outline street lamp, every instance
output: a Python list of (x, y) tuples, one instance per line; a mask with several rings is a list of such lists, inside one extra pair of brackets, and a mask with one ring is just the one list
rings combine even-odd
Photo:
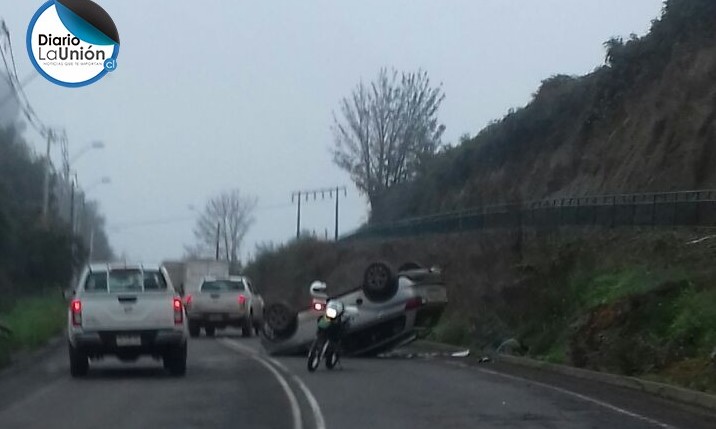
[(65, 166), (66, 171), (65, 172), (65, 176), (69, 181), (70, 170), (69, 172), (70, 167), (74, 165), (77, 161), (77, 160), (88, 152), (94, 149), (105, 149), (105, 144), (101, 141), (94, 141), (85, 145), (69, 160)]
[(100, 185), (104, 185), (112, 183), (111, 182), (111, 178), (106, 176), (104, 177), (103, 177), (99, 180), (93, 183), (86, 188), (84, 193), (86, 194), (90, 192), (93, 189)]
[(82, 147), (74, 156), (70, 161), (70, 165), (74, 164), (81, 156), (85, 154), (89, 151), (93, 149), (101, 149), (105, 148), (105, 144), (101, 141), (94, 141)]

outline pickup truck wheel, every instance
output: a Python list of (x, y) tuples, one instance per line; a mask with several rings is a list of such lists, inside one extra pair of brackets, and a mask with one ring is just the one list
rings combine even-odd
[(242, 322), (242, 337), (248, 338), (252, 336), (252, 332), (254, 328), (253, 325), (253, 318), (254, 317), (250, 316)]
[(77, 350), (71, 345), (69, 345), (70, 372), (72, 377), (82, 377), (87, 375), (89, 368), (89, 361), (87, 355)]
[(205, 326), (205, 332), (208, 337), (214, 337), (215, 335), (215, 329), (217, 329), (213, 326)]
[(189, 321), (188, 326), (188, 328), (190, 336), (194, 338), (199, 336), (200, 334), (200, 326), (197, 322), (191, 321)]
[(178, 376), (184, 376), (186, 373), (187, 347), (185, 343), (184, 345), (175, 347), (169, 350), (164, 357), (163, 363), (165, 368), (169, 371), (171, 375)]

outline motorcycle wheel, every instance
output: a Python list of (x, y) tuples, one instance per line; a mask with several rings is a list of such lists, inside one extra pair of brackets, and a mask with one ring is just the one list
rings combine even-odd
[(320, 366), (322, 346), (321, 342), (317, 339), (312, 346), (308, 355), (307, 368), (309, 372), (313, 372)]
[(325, 358), (325, 365), (328, 370), (333, 369), (338, 363), (340, 359), (339, 353), (332, 349), (328, 351), (327, 352)]

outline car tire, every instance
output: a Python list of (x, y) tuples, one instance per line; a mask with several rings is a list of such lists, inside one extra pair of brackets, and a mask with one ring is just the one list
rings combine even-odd
[(187, 349), (186, 343), (182, 345), (174, 347), (168, 351), (163, 360), (164, 368), (168, 370), (171, 375), (176, 376), (182, 376), (186, 375)]
[(364, 272), (363, 285), (363, 292), (367, 299), (373, 302), (384, 302), (394, 297), (398, 290), (398, 282), (391, 268), (387, 263), (380, 262), (376, 262), (369, 265)]
[(279, 302), (268, 305), (264, 312), (264, 335), (270, 340), (280, 340), (290, 338), (296, 331), (298, 327), (298, 314), (286, 303)]
[(254, 328), (253, 323), (253, 317), (250, 315), (248, 318), (243, 321), (242, 326), (242, 337), (247, 338), (251, 337)]
[(200, 326), (197, 322), (189, 321), (188, 326), (190, 337), (196, 338), (200, 335), (200, 331), (201, 327)]
[(87, 355), (79, 351), (71, 345), (69, 345), (70, 372), (72, 377), (83, 377), (87, 375), (89, 368), (89, 360)]
[(204, 329), (207, 337), (214, 337), (215, 335), (216, 328), (213, 326), (205, 326)]

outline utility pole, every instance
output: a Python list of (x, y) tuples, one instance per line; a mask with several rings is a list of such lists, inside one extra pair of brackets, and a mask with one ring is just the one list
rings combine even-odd
[(314, 201), (319, 193), (323, 201), (328, 193), (328, 199), (333, 198), (333, 194), (335, 193), (336, 204), (335, 207), (335, 239), (338, 240), (339, 218), (339, 195), (342, 190), (344, 196), (347, 196), (347, 188), (344, 186), (335, 186), (337, 187), (306, 190), (294, 191), (291, 195), (291, 202), (297, 200), (297, 228), (296, 239), (300, 238), (301, 205), (301, 198), (303, 196), (307, 202), (309, 197), (312, 193)]
[(71, 181), (71, 187), (70, 210), (70, 219), (71, 231), (73, 235), (74, 235), (76, 231), (75, 220), (75, 185), (76, 179), (73, 181)]
[(221, 223), (219, 222), (217, 222), (217, 228), (216, 241), (215, 254), (215, 258), (218, 262), (219, 258), (219, 250), (220, 244), (219, 246), (220, 240), (220, 229)]
[[(297, 221), (296, 234), (296, 238), (299, 239), (300, 237), (300, 232), (301, 210), (301, 197), (302, 193), (303, 192), (299, 191), (296, 193), (297, 197)], [(292, 197), (292, 201), (293, 203), (294, 196), (293, 194)]]
[(43, 193), (42, 218), (46, 225), (49, 223), (48, 215), (49, 207), (50, 167), (51, 168), (50, 154), (51, 144), (54, 139), (54, 131), (48, 128), (47, 135), (45, 165)]
[[(334, 240), (336, 241), (338, 240), (339, 228), (339, 192), (340, 188), (336, 187), (335, 193), (336, 192), (335, 216), (335, 231)], [(344, 194), (346, 193), (345, 186), (344, 189)]]

